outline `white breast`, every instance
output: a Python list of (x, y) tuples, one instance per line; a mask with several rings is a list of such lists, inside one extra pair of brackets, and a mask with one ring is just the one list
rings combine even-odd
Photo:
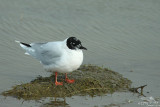
[(55, 64), (48, 65), (44, 65), (44, 68), (51, 71), (56, 72), (64, 73), (71, 72), (79, 68), (83, 61), (83, 54), (82, 50), (78, 50), (80, 49), (76, 50), (66, 49), (62, 56), (61, 56), (60, 60), (54, 63)]
[(70, 72), (79, 68), (83, 61), (83, 54), (82, 50), (77, 50), (72, 52), (68, 55), (72, 57), (69, 58), (72, 58), (67, 60), (69, 61), (68, 65), (70, 68), (69, 72)]

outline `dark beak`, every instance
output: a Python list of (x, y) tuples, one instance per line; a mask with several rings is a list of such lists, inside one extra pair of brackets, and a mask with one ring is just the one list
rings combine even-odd
[(82, 49), (86, 50), (88, 49), (82, 46), (79, 48)]

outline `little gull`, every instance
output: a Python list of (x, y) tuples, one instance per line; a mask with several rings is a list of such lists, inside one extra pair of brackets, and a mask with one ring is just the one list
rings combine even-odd
[(75, 37), (70, 37), (62, 41), (57, 41), (42, 43), (34, 43), (28, 44), (23, 42), (17, 41), (15, 42), (19, 43), (22, 48), (26, 51), (25, 54), (30, 55), (40, 61), (40, 62), (44, 67), (47, 71), (55, 72), (55, 85), (63, 85), (63, 82), (58, 82), (57, 79), (57, 72), (64, 73), (65, 73), (65, 81), (68, 83), (74, 83), (75, 80), (72, 80), (68, 79), (67, 74), (68, 73), (73, 71), (79, 68), (82, 63), (83, 59), (83, 54), (82, 49), (87, 50), (87, 48), (83, 47), (80, 40)]

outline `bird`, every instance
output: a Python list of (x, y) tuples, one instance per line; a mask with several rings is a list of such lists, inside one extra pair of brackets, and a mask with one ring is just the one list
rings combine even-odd
[(56, 41), (40, 43), (31, 43), (29, 44), (15, 40), (15, 42), (19, 43), (22, 48), (26, 51), (25, 54), (28, 55), (29, 55), (36, 59), (40, 61), (40, 62), (43, 66), (45, 70), (53, 72), (55, 72), (55, 85), (63, 85), (63, 82), (58, 82), (57, 79), (57, 74), (60, 73), (65, 73), (65, 81), (68, 83), (74, 83), (75, 81), (76, 80), (72, 80), (67, 77), (67, 73), (69, 73), (79, 68), (83, 61), (83, 51), (81, 50), (86, 50), (88, 49), (83, 46), (82, 47), (81, 41), (75, 37), (69, 37), (62, 41)]

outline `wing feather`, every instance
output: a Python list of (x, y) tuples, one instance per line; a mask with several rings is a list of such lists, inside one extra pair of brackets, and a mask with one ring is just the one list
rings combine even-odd
[(34, 57), (39, 60), (45, 65), (48, 65), (56, 63), (59, 59), (60, 61), (60, 58), (62, 54), (63, 49), (61, 43), (62, 42), (49, 42), (47, 43), (34, 43), (30, 44), (31, 46), (35, 51), (33, 55), (33, 57)]

